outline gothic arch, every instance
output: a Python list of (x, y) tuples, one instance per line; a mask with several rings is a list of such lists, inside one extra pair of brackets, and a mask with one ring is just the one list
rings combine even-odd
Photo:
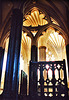
[[(47, 4), (44, 5), (43, 4), (41, 5), (42, 4), (37, 2), (35, 3), (32, 2), (32, 4), (31, 4), (31, 0), (30, 1), (29, 3), (27, 0), (27, 4), (26, 2), (27, 6), (24, 10), (24, 16), (34, 7), (36, 7), (44, 13), (45, 13), (45, 14), (47, 17), (49, 24), (46, 26), (42, 27), (42, 28), (38, 33), (36, 36), (36, 38), (39, 37), (40, 33), (41, 35), (42, 29), (43, 31), (46, 27), (46, 29), (51, 26), (51, 27), (55, 28), (60, 31), (63, 35), (63, 36), (65, 39), (65, 40), (69, 37), (67, 36), (68, 34), (67, 30), (66, 30), (64, 25), (60, 25), (60, 27), (51, 23), (50, 15), (51, 13), (51, 17), (55, 16), (54, 19), (57, 20), (58, 23), (59, 21), (58, 22), (59, 18), (60, 17), (62, 17), (58, 15), (58, 11), (56, 6), (56, 15), (54, 9), (55, 5), (54, 8), (52, 4), (52, 7)], [(7, 16), (3, 25), (2, 24), (1, 36), (1, 40), (2, 42), (7, 35), (7, 33), (10, 29), (11, 17), (10, 17), (12, 13), (13, 7), (10, 12), (9, 10), (9, 12)], [(20, 8), (23, 13), (23, 9), (25, 6), (21, 1), (21, 5), (20, 3), (18, 8)], [(27, 31), (29, 36), (32, 38), (32, 36), (30, 32), (29, 33), (28, 29), (24, 28), (25, 29), (22, 29)], [(62, 23), (63, 17), (62, 20), (60, 19), (60, 23)], [(64, 28), (65, 29), (62, 28), (63, 26)], [(44, 6), (46, 5), (46, 7)], [(46, 2), (47, 2), (47, 1), (46, 0)], [(51, 0), (51, 2), (52, 2), (52, 1)], [(51, 5), (51, 4), (50, 3), (50, 5)], [(24, 6), (24, 7), (23, 8), (23, 6)], [(61, 28), (61, 26), (62, 26), (62, 27)], [(56, 19), (56, 18), (57, 18), (57, 19)]]
[(52, 23), (47, 25), (46, 25), (40, 29), (35, 38), (38, 40), (38, 39), (40, 35), (44, 30), (49, 28), (50, 27), (51, 27), (57, 30), (58, 32), (59, 30), (59, 34), (60, 32), (62, 36), (65, 40), (67, 43), (68, 36), (67, 35), (59, 26)]
[[(35, 40), (38, 38), (43, 30), (47, 29), (47, 28), (52, 27), (55, 28), (56, 30), (59, 30), (60, 34), (63, 36), (64, 39), (64, 38), (67, 44), (67, 39), (68, 39), (68, 33), (66, 29), (65, 24), (63, 24), (64, 22), (63, 20), (65, 19), (62, 17), (61, 13), (58, 15), (59, 10), (57, 9), (57, 7), (56, 7), (55, 6), (53, 7), (53, 6), (52, 7), (46, 4), (46, 7), (43, 4), (42, 5), (40, 3), (38, 4), (37, 2), (31, 4), (31, 3), (28, 4), (27, 7), (24, 9), (24, 17), (26, 14), (32, 10), (33, 7), (37, 7), (39, 10), (41, 10), (47, 17), (48, 18), (48, 22), (50, 23), (47, 25), (43, 27), (39, 30), (39, 32), (37, 32), (37, 35), (35, 36)], [(60, 26), (56, 25), (51, 22), (50, 16), (52, 17), (55, 16), (54, 19), (59, 23)], [(21, 10), (23, 10), (23, 5), (21, 6)], [(56, 8), (56, 12), (55, 12), (54, 7)], [(59, 19), (59, 17), (61, 18)], [(52, 10), (50, 11), (50, 10)], [(50, 14), (52, 14), (50, 15)], [(61, 20), (59, 21), (59, 20)], [(52, 2), (52, 1), (51, 1)], [(50, 4), (51, 5), (51, 4)], [(50, 13), (51, 12), (51, 13)], [(60, 15), (61, 15), (61, 16)], [(62, 18), (61, 17), (62, 17)], [(59, 23), (60, 22), (60, 23)], [(30, 34), (31, 34), (31, 33)]]

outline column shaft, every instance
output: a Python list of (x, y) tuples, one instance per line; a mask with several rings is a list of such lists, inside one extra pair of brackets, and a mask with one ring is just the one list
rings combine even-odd
[(23, 15), (19, 9), (14, 9), (12, 15), (12, 21), (11, 26), (10, 37), (9, 44), (8, 55), (7, 59), (6, 72), (5, 82), (4, 95), (8, 97), (8, 95), (11, 99), (11, 95), (13, 97), (14, 96), (15, 97), (18, 93), (18, 89), (19, 75), (19, 63), (20, 51), (21, 37), (22, 29)]
[(42, 46), (39, 48), (39, 61), (46, 61), (46, 47)]
[(0, 48), (0, 83), (1, 81), (1, 77), (3, 64), (4, 52), (4, 50), (1, 46)]
[(31, 61), (37, 61), (38, 60), (37, 56), (38, 58), (37, 53), (37, 48), (34, 44), (31, 48)]

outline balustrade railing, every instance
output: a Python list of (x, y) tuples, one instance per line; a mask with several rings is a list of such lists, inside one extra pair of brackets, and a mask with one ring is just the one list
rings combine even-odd
[(67, 94), (67, 80), (66, 71), (65, 60), (61, 61), (57, 61), (43, 62), (34, 62), (30, 61), (30, 65), (29, 80), (29, 95), (32, 96), (50, 96), (48, 97), (56, 96), (60, 96), (58, 97), (63, 96), (61, 97), (67, 96), (68, 92)]

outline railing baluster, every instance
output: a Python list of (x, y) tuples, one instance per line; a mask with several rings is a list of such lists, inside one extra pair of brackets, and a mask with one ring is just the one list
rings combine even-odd
[(43, 88), (44, 84), (43, 73), (43, 67), (41, 65), (40, 70), (40, 80), (41, 92), (41, 96), (45, 95), (44, 94), (44, 86)]

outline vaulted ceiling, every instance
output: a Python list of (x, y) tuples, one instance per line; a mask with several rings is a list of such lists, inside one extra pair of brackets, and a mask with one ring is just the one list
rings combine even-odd
[[(63, 54), (60, 53), (65, 52), (65, 47), (64, 49), (65, 45), (65, 41), (61, 35), (59, 35), (60, 31), (61, 30), (56, 31), (55, 28), (49, 27), (48, 29), (47, 26), (45, 31), (44, 29), (41, 33), (42, 35), (39, 37), (38, 42), (38, 47), (43, 46), (47, 47), (48, 51), (47, 53), (49, 56), (49, 52), (53, 53), (51, 54), (54, 55), (55, 59), (58, 60), (60, 58), (61, 60), (65, 58), (65, 55), (62, 56), (64, 57), (60, 57), (58, 56)], [(31, 29), (30, 31), (32, 35), (35, 39), (35, 36), (40, 33), (38, 33), (40, 31), (38, 30), (42, 30), (38, 27), (41, 26), (42, 26), (42, 27), (49, 24), (50, 23), (52, 23), (58, 26), (58, 27), (62, 26), (51, 16), (47, 15), (48, 13), (47, 14), (45, 10), (45, 12), (40, 9), (39, 8), (35, 6), (36, 7), (34, 7), (30, 10), (28, 11), (27, 9), (27, 11), (23, 18), (23, 26), (24, 26), (28, 29), (32, 28)], [(25, 60), (26, 59), (30, 59), (31, 45), (31, 38), (26, 35), (29, 35), (28, 32), (24, 31), (23, 33), (22, 31), (22, 35), (21, 48), (21, 52)], [(34, 30), (32, 29), (33, 27), (34, 29)], [(36, 29), (37, 26), (37, 31)]]

